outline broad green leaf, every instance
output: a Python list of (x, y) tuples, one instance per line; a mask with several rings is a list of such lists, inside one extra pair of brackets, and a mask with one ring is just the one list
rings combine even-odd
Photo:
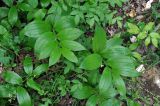
[(13, 1), (15, 0), (2, 0), (5, 4), (9, 6), (9, 7), (13, 5)]
[(7, 30), (4, 26), (0, 25), (0, 35), (2, 35), (8, 32), (7, 31)]
[(62, 40), (61, 42), (61, 46), (69, 49), (70, 50), (75, 51), (79, 51), (86, 50), (84, 46), (83, 46), (79, 43), (75, 41), (67, 40)]
[(137, 38), (139, 39), (143, 39), (147, 37), (147, 33), (145, 32), (141, 32), (139, 33)]
[(49, 57), (54, 48), (54, 47), (56, 44), (55, 40), (55, 36), (54, 36), (53, 32), (45, 32), (47, 33), (43, 33), (36, 41), (34, 49), (36, 54), (37, 52), (37, 54), (39, 58), (39, 59), (43, 59)]
[(89, 97), (95, 93), (93, 89), (94, 88), (92, 88), (88, 86), (81, 86), (83, 87), (78, 87), (72, 94), (72, 96), (78, 99), (85, 99)]
[(142, 59), (141, 54), (137, 52), (132, 52), (133, 56), (139, 60), (141, 61)]
[(19, 5), (18, 3), (18, 8), (23, 11), (31, 11), (32, 9), (30, 5), (26, 3), (20, 3)]
[(152, 44), (156, 47), (158, 48), (158, 40), (155, 38), (150, 39), (152, 40)]
[(74, 69), (74, 64), (72, 62), (68, 61), (65, 62), (66, 65), (64, 69), (64, 74), (70, 73), (69, 72), (69, 71)]
[(146, 25), (145, 26), (143, 30), (144, 31), (151, 31), (152, 30), (154, 26), (154, 22), (150, 22)]
[(85, 58), (82, 62), (80, 66), (80, 68), (87, 70), (94, 70), (100, 67), (102, 63), (102, 57), (100, 55), (96, 54), (91, 54)]
[(128, 48), (126, 48), (122, 46), (112, 46), (114, 47), (107, 48), (102, 51), (101, 54), (104, 58), (110, 58), (114, 56), (124, 55), (128, 55), (131, 54), (131, 53)]
[(16, 90), (14, 86), (6, 84), (7, 85), (2, 85), (1, 83), (0, 88), (0, 99), (1, 97), (4, 98), (8, 98), (13, 96), (13, 94), (16, 94)]
[(8, 13), (8, 19), (9, 23), (13, 26), (15, 25), (18, 19), (18, 13), (16, 7), (12, 6), (14, 7), (11, 7)]
[(67, 28), (63, 30), (58, 33), (58, 35), (57, 35), (60, 40), (74, 40), (78, 38), (79, 36), (80, 38), (80, 34), (81, 36), (83, 32), (80, 30), (76, 28)]
[(99, 105), (102, 106), (120, 106), (120, 102), (118, 100), (113, 98), (114, 99), (109, 99), (105, 101), (104, 101)]
[(112, 38), (108, 40), (107, 39), (106, 48), (111, 48), (115, 46), (120, 46), (122, 43), (122, 39), (120, 38), (115, 37), (113, 38)]
[(7, 82), (12, 84), (16, 84), (20, 85), (22, 82), (22, 78), (16, 73), (12, 71), (4, 71), (2, 74), (3, 79)]
[(109, 100), (103, 101), (101, 104), (100, 102), (100, 106), (113, 106), (113, 100), (111, 99), (107, 99)]
[(57, 46), (59, 45), (55, 45), (49, 59), (49, 66), (51, 66), (58, 62), (59, 58), (60, 60), (61, 54), (61, 49)]
[(112, 84), (108, 89), (108, 90), (100, 94), (102, 97), (106, 99), (113, 98), (119, 93), (117, 91), (113, 86)]
[(116, 55), (118, 56), (114, 56), (108, 59), (108, 63), (107, 61), (108, 65), (112, 68), (112, 70), (118, 74), (120, 74), (124, 76), (133, 77), (135, 77), (139, 75), (139, 73), (135, 70), (135, 66), (133, 58), (132, 58), (128, 56), (118, 55), (120, 56)]
[(69, 16), (64, 16), (60, 18), (61, 19), (56, 20), (54, 27), (57, 32), (59, 32), (67, 28), (74, 28), (75, 26), (74, 20), (73, 17)]
[(8, 11), (10, 10), (6, 7), (0, 7), (0, 19), (4, 18), (4, 17), (8, 16)]
[(148, 46), (150, 44), (151, 40), (150, 36), (146, 38), (145, 41), (145, 45)]
[(135, 43), (130, 44), (129, 48), (130, 50), (134, 50), (138, 47), (138, 43), (137, 42)]
[(63, 56), (70, 61), (76, 63), (78, 62), (78, 60), (74, 53), (68, 49), (66, 48), (62, 48), (61, 51)]
[(23, 88), (21, 87), (17, 87), (17, 98), (19, 105), (20, 106), (32, 106), (32, 104), (30, 96), (27, 91)]
[(109, 68), (106, 68), (104, 69), (99, 82), (99, 90), (100, 94), (102, 94), (106, 92), (108, 90), (112, 83), (112, 76), (110, 71)]
[(124, 82), (120, 75), (119, 75), (115, 73), (112, 74), (113, 80), (113, 82), (114, 84), (121, 96), (126, 96), (126, 87)]
[(95, 32), (93, 40), (93, 48), (94, 52), (101, 52), (104, 48), (105, 50), (106, 44), (106, 40), (107, 42), (106, 38), (106, 34), (105, 30), (101, 27), (97, 26), (95, 30)]
[(97, 95), (92, 95), (87, 101), (86, 106), (96, 106), (97, 104)]
[(54, 42), (49, 42), (51, 43), (47, 43), (47, 44), (43, 46), (45, 48), (41, 48), (41, 50), (39, 54), (39, 59), (44, 59), (48, 57), (49, 57), (53, 50), (54, 46)]
[(127, 23), (129, 29), (127, 31), (132, 34), (137, 34), (141, 31), (140, 30), (136, 25), (131, 23)]
[(51, 28), (50, 24), (44, 21), (36, 20), (37, 21), (33, 21), (27, 25), (24, 29), (25, 36), (26, 35), (30, 37), (40, 37), (43, 33), (48, 32), (52, 31), (51, 30)]
[(31, 75), (33, 70), (33, 66), (32, 59), (31, 57), (26, 56), (23, 62), (24, 71), (29, 75)]
[(88, 71), (88, 83), (91, 83), (93, 85), (97, 85), (97, 83), (98, 83), (100, 78), (100, 74), (98, 70), (91, 70), (93, 71)]
[(78, 25), (80, 21), (80, 16), (78, 15), (76, 15), (74, 20), (76, 25)]
[(33, 70), (33, 75), (35, 76), (39, 76), (40, 75), (48, 70), (48, 64), (42, 64), (38, 66)]
[(36, 82), (32, 79), (28, 79), (27, 82), (27, 86), (39, 92), (39, 93), (43, 93), (42, 89), (41, 91), (41, 86)]
[(45, 9), (39, 9), (34, 13), (34, 17), (37, 19), (43, 19), (45, 17), (47, 10)]
[(41, 0), (41, 5), (42, 7), (46, 7), (50, 4), (51, 0)]
[(160, 39), (160, 34), (155, 32), (151, 32), (149, 35), (150, 37)]
[(38, 0), (27, 0), (28, 3), (30, 3), (28, 4), (32, 6), (32, 8), (36, 8), (38, 5)]

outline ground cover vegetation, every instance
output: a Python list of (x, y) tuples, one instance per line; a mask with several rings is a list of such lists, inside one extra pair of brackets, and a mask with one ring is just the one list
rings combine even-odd
[(83, 106), (153, 106), (159, 106), (160, 96), (159, 90), (160, 90), (160, 23), (160, 2), (157, 0), (102, 0), (2, 0), (0, 3), (0, 105), (3, 106)]

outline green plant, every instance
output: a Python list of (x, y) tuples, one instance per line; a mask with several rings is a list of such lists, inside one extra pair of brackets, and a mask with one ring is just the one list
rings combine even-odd
[[(82, 5), (79, 3), (73, 3), (71, 6), (72, 11), (71, 12), (70, 14), (75, 17), (74, 19), (76, 24), (82, 23), (86, 23), (92, 28), (96, 23), (99, 24), (103, 24), (105, 26), (107, 24), (112, 25), (116, 23), (117, 23), (120, 28), (122, 27), (122, 22), (121, 24), (122, 18), (120, 16), (116, 16), (115, 18), (115, 13), (116, 15), (117, 11), (111, 11), (108, 4), (111, 2), (107, 0), (105, 2), (105, 0), (103, 1), (98, 1), (90, 3), (91, 2), (86, 2)], [(114, 7), (115, 5), (116, 4), (112, 2), (112, 4), (110, 4)]]
[[(90, 75), (92, 72), (91, 79), (95, 79), (93, 83), (86, 82), (88, 83), (75, 84), (71, 89), (73, 97), (80, 99), (88, 99), (86, 106), (87, 104), (87, 106), (99, 104), (100, 105), (112, 105), (109, 103), (120, 105), (120, 102), (122, 98), (128, 101), (128, 105), (130, 103), (126, 95), (126, 89), (125, 84), (122, 78), (122, 76), (134, 77), (138, 75), (134, 68), (135, 67), (134, 60), (131, 56), (131, 55), (128, 49), (122, 46), (120, 46), (121, 44), (121, 39), (117, 38), (109, 39), (111, 40), (106, 40), (106, 35), (104, 31), (101, 27), (97, 27), (95, 31), (95, 34), (92, 43), (93, 53), (90, 54), (86, 57), (84, 59), (81, 63), (80, 68), (86, 70)], [(99, 73), (100, 69), (99, 68), (104, 66), (104, 70), (102, 70), (102, 74)], [(122, 95), (117, 99), (114, 97), (118, 94)], [(99, 76), (101, 77), (99, 79), (98, 75)]]
[(7, 83), (8, 84), (4, 84), (0, 85), (0, 93), (1, 91), (0, 97), (7, 98), (14, 98), (15, 96), (16, 95), (18, 102), (20, 106), (32, 106), (33, 104), (31, 98), (29, 94), (25, 88), (25, 86), (26, 86), (37, 91), (41, 96), (42, 94), (43, 96), (44, 92), (41, 88), (41, 87), (38, 83), (34, 81), (34, 78), (36, 78), (46, 71), (48, 69), (48, 65), (46, 64), (42, 64), (38, 66), (33, 70), (33, 66), (32, 61), (30, 57), (26, 57), (23, 63), (25, 74), (26, 72), (27, 76), (23, 76), (23, 78), (13, 71), (4, 71), (1, 75), (1, 76)]
[(145, 45), (147, 46), (152, 43), (154, 46), (158, 48), (158, 44), (160, 37), (159, 33), (155, 32), (154, 29), (154, 22), (149, 22), (149, 23), (144, 26), (145, 27), (140, 28), (136, 25), (131, 23), (126, 24), (128, 25), (128, 30), (127, 31), (131, 34), (137, 35), (137, 38), (140, 43), (142, 42), (140, 41), (144, 41)]
[[(63, 0), (3, 0), (3, 7), (0, 7), (0, 57), (0, 61), (5, 67), (0, 66), (1, 77), (0, 80), (0, 103), (7, 100), (17, 106), (16, 97), (20, 106), (31, 106), (36, 105), (45, 106), (56, 105), (68, 97), (71, 101), (82, 102), (81, 100), (86, 101), (86, 106), (94, 106), (98, 105), (103, 106), (118, 106), (122, 105), (135, 106), (139, 106), (139, 104), (129, 96), (126, 87), (126, 79), (134, 80), (135, 79), (130, 77), (135, 77), (140, 74), (134, 69), (138, 65), (136, 58), (140, 60), (140, 56), (137, 52), (132, 53), (127, 47), (124, 47), (127, 41), (115, 35), (113, 38), (107, 36), (105, 29), (118, 25), (117, 30), (123, 29), (123, 17), (117, 15), (119, 8), (122, 8), (122, 4), (128, 0), (126, 0)], [(158, 49), (158, 44), (159, 36), (158, 31), (153, 31), (154, 25), (152, 22), (144, 26), (136, 25), (128, 23), (128, 32), (131, 34), (137, 35), (138, 40), (137, 44), (141, 44), (144, 41), (147, 46), (152, 42)], [(26, 54), (34, 57), (35, 64), (32, 63), (32, 59), (27, 56), (25, 57)], [(22, 66), (24, 71), (19, 70)], [(23, 66), (21, 65), (24, 56)], [(152, 58), (149, 54), (149, 59)], [(152, 40), (146, 40), (150, 38)], [(1, 99), (6, 98), (8, 99)]]

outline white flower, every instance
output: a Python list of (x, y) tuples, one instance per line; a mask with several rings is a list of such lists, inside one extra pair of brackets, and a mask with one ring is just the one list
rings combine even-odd
[(132, 36), (130, 39), (131, 42), (134, 43), (138, 40), (137, 39), (136, 36)]
[(160, 89), (160, 81), (159, 76), (155, 76), (154, 82)]
[(153, 0), (150, 0), (146, 3), (145, 10), (147, 10), (151, 8), (151, 3), (152, 5)]
[(143, 72), (145, 69), (143, 64), (142, 64), (136, 68), (136, 71), (139, 72)]

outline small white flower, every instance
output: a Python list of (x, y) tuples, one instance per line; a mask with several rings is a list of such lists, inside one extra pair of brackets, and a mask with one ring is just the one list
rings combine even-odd
[(131, 38), (130, 36), (130, 41), (133, 43), (135, 43), (137, 40), (136, 36), (132, 36)]
[(154, 82), (160, 89), (160, 80), (159, 76), (155, 76)]
[(152, 5), (153, 0), (150, 0), (146, 3), (145, 10), (147, 10), (151, 8), (151, 3)]
[(139, 72), (143, 72), (145, 69), (143, 64), (142, 64), (136, 68), (136, 71)]

